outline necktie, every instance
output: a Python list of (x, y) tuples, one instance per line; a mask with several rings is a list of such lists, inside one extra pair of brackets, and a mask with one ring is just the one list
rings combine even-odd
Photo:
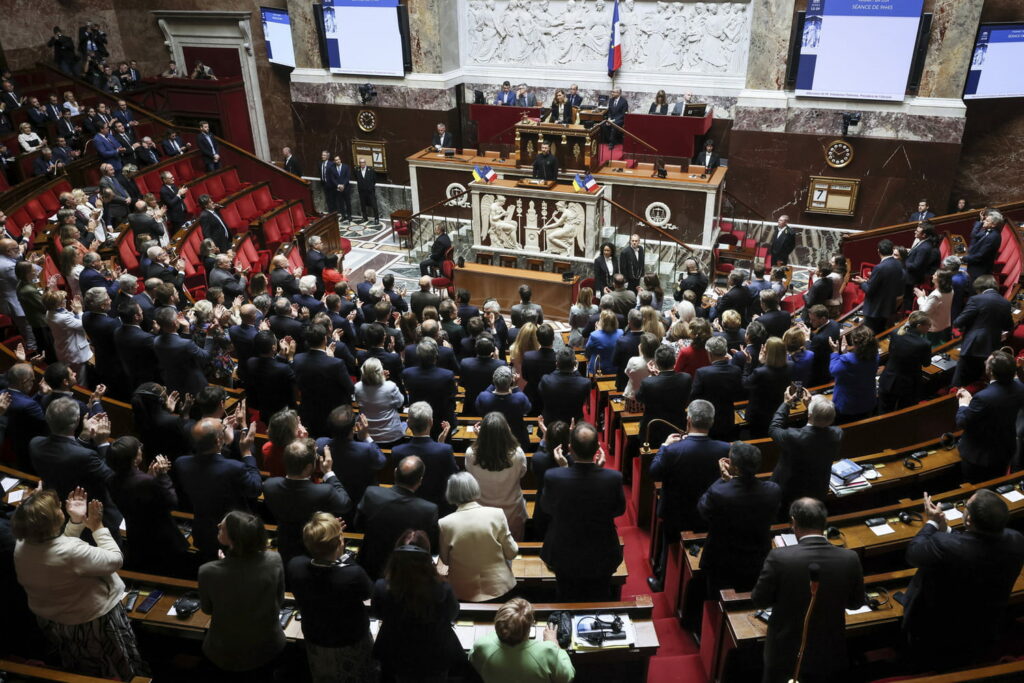
[(175, 139), (171, 141), (173, 145), (176, 153), (179, 154), (181, 153), (181, 149), (176, 139)]
[(127, 197), (128, 195), (126, 191), (116, 178), (112, 177), (112, 183), (118, 195), (122, 197)]

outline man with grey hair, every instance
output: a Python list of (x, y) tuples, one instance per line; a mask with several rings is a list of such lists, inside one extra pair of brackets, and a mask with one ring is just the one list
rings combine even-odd
[(706, 400), (699, 399), (691, 402), (687, 408), (686, 433), (673, 433), (666, 438), (650, 466), (650, 474), (653, 480), (662, 482), (662, 493), (657, 513), (662, 522), (663, 541), (662, 549), (655, 576), (648, 578), (648, 583), (654, 592), (660, 592), (669, 549), (678, 543), (681, 531), (706, 531), (707, 525), (697, 512), (697, 503), (704, 492), (720, 476), (719, 461), (729, 455), (730, 443), (709, 438), (709, 431), (714, 423), (715, 406)]
[(79, 404), (71, 398), (58, 398), (48, 405), (45, 418), (50, 432), (49, 436), (37, 436), (30, 441), (29, 450), (33, 470), (46, 482), (47, 487), (55, 490), (62, 501), (78, 486), (87, 490), (90, 498), (102, 501), (104, 523), (116, 540), (120, 538), (118, 528), (123, 518), (114, 504), (107, 487), (114, 477), (113, 471), (107, 466), (105, 459), (110, 428), (109, 418), (103, 413), (84, 419), (78, 439), (75, 435), (81, 420)]
[(84, 302), (85, 311), (82, 317), (82, 326), (92, 345), (94, 352), (96, 381), (89, 380), (90, 386), (106, 385), (108, 396), (122, 400), (128, 399), (132, 388), (128, 386), (128, 380), (116, 349), (115, 334), (122, 322), (118, 317), (110, 315), (111, 298), (104, 287), (94, 287), (85, 291)]
[(307, 249), (304, 263), (309, 274), (314, 277), (317, 283), (317, 293), (323, 292), (323, 287), (322, 274), (325, 266), (326, 256), (322, 251), (323, 241), (319, 235), (312, 235), (307, 242)]
[(209, 287), (218, 287), (223, 290), (226, 303), (230, 306), (232, 301), (237, 297), (245, 297), (246, 277), (241, 273), (233, 272), (231, 256), (225, 253), (215, 255), (214, 262), (214, 267), (210, 269), (207, 278)]
[(281, 253), (272, 258), (269, 276), (271, 293), (277, 295), (279, 288), (283, 296), (290, 297), (299, 292), (297, 278), (302, 277), (302, 267), (298, 266), (292, 269), (289, 268), (290, 264), (287, 257)]
[(942, 261), (941, 269), (950, 273), (953, 293), (950, 311), (950, 319), (955, 320), (963, 310), (971, 288), (971, 281), (959, 257), (951, 254)]
[(636, 293), (627, 288), (627, 281), (625, 277), (622, 273), (616, 273), (612, 278), (612, 291), (608, 294), (601, 296), (601, 304), (603, 308), (606, 296), (611, 300), (611, 310), (618, 315), (623, 316), (627, 315), (629, 311), (635, 308), (637, 303)]
[(153, 165), (159, 162), (159, 155), (155, 143), (149, 135), (142, 138), (140, 146), (135, 150), (136, 154), (136, 158), (139, 166), (141, 168)]
[(161, 246), (151, 246), (146, 253), (151, 262), (147, 269), (145, 274), (147, 278), (157, 278), (165, 282), (173, 284), (180, 290), (184, 280), (184, 274), (180, 271), (184, 269), (184, 263), (180, 258), (177, 264), (178, 268), (170, 264), (170, 259), (167, 252)]
[[(779, 450), (778, 461), (770, 478), (782, 488), (782, 508), (787, 510), (790, 503), (800, 498), (809, 497), (824, 501), (828, 493), (832, 462), (839, 460), (843, 433), (839, 427), (833, 426), (836, 411), (833, 402), (824, 395), (812, 396), (806, 388), (791, 386), (786, 390), (783, 403), (778, 408), (771, 422), (770, 435)], [(801, 402), (807, 407), (808, 423), (799, 429), (787, 427), (790, 411)]]
[[(94, 251), (89, 251), (83, 257), (83, 268), (79, 275), (79, 283), (80, 291), (85, 292), (93, 288), (101, 288), (113, 297), (119, 289), (117, 281), (112, 277), (105, 276), (99, 269), (102, 264), (100, 255)], [(114, 277), (120, 274), (115, 270)]]
[(1002, 229), (1005, 223), (1005, 219), (1002, 213), (993, 209), (986, 209), (981, 212), (981, 219), (972, 229), (968, 249), (963, 261), (967, 266), (968, 275), (972, 283), (982, 275), (991, 274), (1000, 250), (1002, 242)]
[[(438, 352), (437, 342), (431, 338), (423, 338), (416, 347), (417, 364), (402, 370), (401, 383), (406, 389), (410, 402), (422, 401), (429, 404), (433, 414), (438, 416), (437, 424), (433, 426), (430, 433), (435, 438), (439, 437), (442, 431), (442, 422), (455, 423), (455, 400), (456, 386), (455, 375), (452, 370), (437, 366)], [(444, 491), (439, 491), (440, 496)]]
[(518, 378), (512, 369), (506, 365), (495, 368), (492, 377), (492, 388), (481, 392), (476, 398), (475, 405), (477, 415), (484, 416), (492, 412), (499, 412), (504, 415), (512, 432), (516, 437), (525, 452), (530, 448), (529, 439), (529, 433), (524, 419), (531, 409), (531, 402), (524, 393), (513, 387)]
[(364, 303), (370, 303), (370, 291), (377, 281), (377, 272), (373, 269), (366, 269), (364, 272), (364, 281), (360, 283), (356, 286), (356, 292), (359, 299)]
[(482, 314), (485, 324), (485, 328), (493, 334), (500, 349), (507, 349), (510, 343), (509, 332), (506, 322), (501, 312), (501, 305), (497, 300), (492, 298), (485, 301), (482, 308)]
[(133, 302), (133, 298), (138, 288), (138, 278), (130, 273), (121, 273), (116, 279), (117, 289), (113, 296), (112, 309), (115, 313), (119, 312), (122, 305)]
[(199, 198), (199, 204), (202, 210), (198, 219), (201, 225), (203, 238), (211, 240), (221, 253), (225, 253), (231, 249), (232, 243), (232, 236), (231, 231), (217, 210), (218, 206), (212, 197), (208, 194), (202, 194)]
[(431, 435), (434, 430), (434, 412), (430, 404), (425, 401), (416, 401), (411, 404), (408, 410), (408, 426), (413, 435), (407, 442), (393, 448), (392, 459), (399, 460), (407, 456), (416, 455), (424, 462), (426, 469), (421, 485), (415, 495), (436, 504), (442, 517), (455, 509), (445, 501), (445, 488), (448, 477), (459, 471), (453, 452), (453, 447), (445, 442), (452, 424), (445, 420), (439, 422), (440, 432), (436, 441)]
[(325, 305), (315, 295), (317, 290), (318, 284), (316, 276), (310, 274), (302, 276), (298, 282), (299, 292), (291, 297), (291, 302), (299, 306), (301, 311), (302, 308), (308, 309), (310, 317), (314, 316), (319, 313), (325, 311)]
[(741, 367), (731, 364), (726, 340), (722, 337), (711, 337), (704, 345), (710, 361), (710, 365), (698, 369), (695, 374), (691, 399), (705, 399), (715, 406), (715, 420), (710, 432), (712, 438), (730, 441), (734, 439), (737, 430), (735, 422), (734, 402), (742, 399), (746, 395), (743, 388)]
[(190, 217), (186, 208), (183, 197), (188, 193), (188, 188), (175, 186), (175, 179), (171, 171), (163, 171), (160, 175), (162, 183), (160, 190), (160, 200), (167, 209), (166, 219), (176, 233)]

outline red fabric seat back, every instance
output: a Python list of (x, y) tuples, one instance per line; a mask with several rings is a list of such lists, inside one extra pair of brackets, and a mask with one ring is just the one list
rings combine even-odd
[(33, 221), (38, 225), (45, 224), (46, 221), (49, 215), (41, 203), (37, 198), (31, 198), (24, 203), (24, 208)]
[(293, 233), (301, 231), (308, 223), (305, 212), (300, 202), (297, 202), (290, 207), (290, 212), (292, 220)]
[(66, 283), (62, 274), (49, 254), (45, 252), (44, 257), (44, 261), (42, 269), (42, 285), (47, 286), (52, 276), (57, 276), (57, 284), (59, 288), (66, 289)]
[(220, 175), (226, 192), (230, 194), (238, 191), (247, 185), (241, 182), (236, 168), (230, 168)]
[(24, 207), (21, 207), (10, 213), (7, 220), (6, 227), (9, 233), (15, 237), (20, 237), (23, 231), (22, 229), (26, 224), (33, 223), (33, 220)]
[(241, 219), (248, 223), (260, 215), (262, 212), (258, 210), (253, 200), (252, 193), (250, 192), (236, 199), (233, 203)]
[(130, 272), (137, 273), (139, 268), (139, 259), (135, 247), (135, 242), (133, 230), (127, 229), (118, 236), (117, 247), (117, 253), (123, 267)]
[(53, 215), (60, 209), (59, 194), (54, 194), (49, 191), (45, 192), (41, 192), (38, 196), (38, 199), (48, 215)]
[(196, 176), (195, 170), (190, 159), (182, 159), (174, 163), (174, 173), (177, 183), (184, 183), (193, 180)]
[(289, 270), (293, 270), (297, 267), (302, 268), (302, 273), (306, 275), (306, 270), (300, 251), (294, 244), (293, 248), (289, 250), (287, 257), (289, 262)]
[(223, 220), (234, 233), (242, 233), (247, 232), (248, 224), (240, 218), (239, 214), (234, 204), (224, 206), (220, 213)]
[(265, 213), (279, 204), (279, 202), (273, 198), (267, 186), (262, 186), (253, 191), (253, 200), (257, 209), (262, 213)]
[(186, 210), (189, 214), (195, 216), (199, 214), (200, 210), (198, 203), (198, 197), (200, 193), (194, 192), (191, 187), (189, 191), (183, 197)]
[(206, 188), (205, 192), (217, 201), (223, 199), (228, 193), (225, 189), (221, 174), (212, 176), (206, 180)]

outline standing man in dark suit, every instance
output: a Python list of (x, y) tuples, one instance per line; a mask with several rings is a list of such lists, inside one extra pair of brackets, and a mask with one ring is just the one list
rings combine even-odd
[(232, 510), (247, 510), (262, 492), (262, 482), (256, 460), (251, 453), (256, 429), (251, 425), (244, 427), (239, 444), (241, 460), (227, 459), (222, 452), (231, 441), (231, 434), (221, 420), (213, 418), (203, 418), (192, 427), (191, 436), (196, 454), (179, 457), (172, 466), (173, 479), (179, 484), (179, 492), (188, 498), (194, 515), (192, 535), (202, 561), (216, 559), (220, 546), (218, 540), (218, 525), (226, 513)]
[(645, 250), (640, 241), (640, 236), (636, 234), (631, 234), (628, 246), (622, 249), (619, 254), (619, 270), (627, 282), (627, 288), (635, 293), (638, 285), (645, 272)]
[(118, 312), (122, 324), (114, 333), (114, 347), (131, 388), (136, 388), (146, 382), (158, 382), (157, 361), (153, 348), (155, 336), (149, 332), (142, 329), (143, 313), (139, 305), (133, 301), (123, 305)]
[(319, 176), (322, 188), (324, 194), (326, 213), (332, 213), (338, 210), (337, 203), (337, 185), (332, 183), (333, 165), (331, 161), (330, 153), (326, 150), (322, 150), (319, 165)]
[(832, 279), (828, 277), (832, 270), (832, 265), (827, 259), (823, 259), (818, 262), (818, 266), (815, 274), (815, 278), (803, 296), (804, 302), (804, 308), (802, 316), (805, 322), (808, 318), (809, 312), (811, 308), (818, 305), (827, 306), (827, 302), (832, 299), (833, 285)]
[(830, 319), (828, 309), (823, 305), (815, 305), (810, 308), (808, 315), (808, 348), (814, 355), (810, 382), (810, 386), (820, 386), (831, 381), (829, 367), (832, 350), (831, 342), (838, 342), (841, 334), (840, 325), (835, 321)]
[(234, 355), (238, 361), (238, 373), (241, 380), (245, 383), (247, 376), (247, 360), (255, 355), (255, 338), (259, 331), (256, 326), (259, 313), (258, 309), (252, 304), (245, 304), (240, 309), (239, 313), (241, 321), (239, 325), (231, 326), (228, 330), (228, 335), (234, 348)]
[(312, 324), (306, 330), (305, 335), (308, 351), (295, 355), (292, 365), (295, 377), (295, 383), (301, 395), (300, 416), (304, 425), (312, 437), (316, 438), (329, 436), (328, 416), (334, 407), (351, 402), (354, 388), (344, 360), (333, 356), (337, 342), (328, 343), (328, 331), (322, 324)]
[(705, 173), (711, 173), (720, 166), (720, 155), (715, 151), (715, 143), (711, 140), (706, 140), (704, 146), (703, 150), (697, 153), (692, 160), (694, 165), (705, 167)]
[(906, 287), (904, 297), (904, 310), (910, 309), (914, 300), (913, 287), (931, 282), (932, 276), (939, 266), (941, 258), (938, 245), (939, 239), (934, 227), (929, 223), (920, 223), (915, 230), (914, 242), (903, 259), (905, 272), (905, 279)]
[(379, 213), (376, 196), (376, 176), (375, 169), (367, 165), (365, 157), (361, 156), (355, 174), (362, 218), (365, 224), (368, 220), (368, 209), (372, 209), (375, 223), (379, 223)]
[(808, 638), (800, 669), (800, 681), (840, 681), (845, 679), (849, 664), (846, 648), (846, 609), (859, 609), (865, 602), (863, 572), (856, 551), (833, 546), (824, 535), (827, 518), (826, 507), (818, 500), (806, 496), (793, 502), (788, 512), (798, 545), (770, 550), (750, 598), (757, 608), (772, 608), (765, 646), (763, 683), (786, 683), (793, 675), (805, 625), (805, 617), (811, 598), (811, 584), (816, 594), (814, 610), (807, 625)]
[(749, 313), (753, 296), (750, 290), (744, 283), (748, 273), (744, 270), (733, 270), (729, 275), (727, 281), (729, 288), (718, 300), (711, 312), (710, 317), (712, 321), (720, 319), (723, 313), (728, 310), (734, 310), (741, 316), (743, 326), (749, 322)]
[[(1006, 502), (992, 490), (980, 489), (968, 500), (964, 517), (965, 533), (947, 533), (946, 513), (925, 494), (923, 513), (926, 521), (906, 550), (906, 562), (917, 569), (903, 600), (904, 609), (903, 626), (917, 670), (945, 671), (983, 662), (997, 654), (991, 650), (997, 639), (1011, 592), (1024, 564), (1024, 535), (1006, 527), (1010, 514)], [(961, 624), (964, 628), (950, 628)]]
[(981, 275), (991, 274), (1001, 246), (1002, 237), (1001, 232), (1005, 219), (1001, 213), (993, 209), (988, 211), (977, 230), (972, 231), (971, 240), (964, 261), (968, 267), (968, 275), (972, 282)]
[(199, 197), (199, 202), (202, 209), (199, 219), (202, 228), (203, 238), (212, 240), (217, 247), (220, 253), (225, 254), (232, 248), (231, 232), (217, 210), (218, 206), (209, 194), (204, 194)]
[(543, 376), (538, 385), (538, 393), (543, 405), (542, 413), (545, 423), (550, 424), (559, 420), (569, 423), (582, 420), (584, 406), (589, 398), (592, 383), (590, 379), (579, 374), (575, 353), (571, 348), (564, 346), (555, 353), (556, 371)]
[(208, 384), (205, 374), (206, 366), (210, 363), (211, 355), (209, 351), (196, 345), (192, 340), (181, 337), (178, 333), (179, 322), (174, 308), (167, 307), (159, 309), (155, 317), (160, 332), (154, 342), (154, 349), (164, 386), (171, 392), (176, 391), (181, 395), (188, 394), (197, 395), (200, 390)]
[(410, 306), (413, 313), (422, 321), (423, 308), (432, 307), (439, 310), (441, 301), (439, 296), (431, 291), (431, 278), (427, 275), (422, 275), (419, 280), (419, 290), (415, 291), (410, 294)]
[(402, 373), (402, 383), (406, 389), (410, 403), (422, 401), (428, 403), (437, 419), (431, 434), (435, 439), (441, 434), (443, 422), (455, 424), (455, 402), (456, 384), (454, 372), (437, 366), (438, 356), (438, 346), (435, 340), (428, 337), (422, 339), (416, 348), (417, 365), (405, 368)]
[[(780, 310), (779, 296), (773, 289), (765, 289), (760, 291), (758, 297), (760, 307), (763, 312), (757, 319), (764, 327), (769, 337), (782, 337), (792, 326), (792, 316), (788, 311)], [(831, 280), (822, 277), (828, 283), (831, 291)]]
[(546, 472), (540, 505), (552, 518), (541, 552), (541, 559), (555, 572), (559, 602), (605, 601), (612, 599), (611, 578), (622, 560), (623, 555), (614, 520), (625, 511), (622, 475), (617, 471), (604, 468), (604, 453), (599, 446), (597, 428), (583, 421), (575, 423), (569, 446), (575, 462), (569, 466), (559, 447), (554, 455), (561, 465)]
[(760, 468), (762, 456), (758, 447), (737, 440), (731, 444), (729, 459), (720, 461), (721, 478), (710, 486), (698, 502), (698, 513), (708, 522), (709, 530), (700, 565), (707, 575), (709, 590), (708, 595), (717, 595), (721, 588), (732, 588), (739, 592), (751, 590), (756, 582), (763, 562), (771, 547), (771, 526), (776, 517), (781, 498), (781, 489), (773, 482), (759, 480), (756, 476)]
[(611, 150), (617, 144), (621, 144), (623, 139), (623, 132), (618, 129), (624, 126), (625, 115), (628, 113), (629, 107), (627, 100), (621, 96), (621, 89), (616, 88), (611, 91), (610, 97), (605, 115), (605, 119), (616, 126), (606, 125), (607, 133), (606, 139)]
[[(770, 428), (770, 435), (779, 450), (778, 461), (772, 473), (771, 480), (780, 486), (782, 494), (782, 506), (788, 509), (788, 505), (799, 498), (806, 497), (824, 500), (828, 493), (832, 463), (840, 458), (842, 430), (834, 426), (835, 408), (831, 400), (823, 395), (811, 396), (806, 387), (796, 391), (791, 387), (786, 390), (784, 400), (773, 417)], [(802, 400), (807, 407), (807, 424), (799, 428), (787, 427), (790, 412)]]
[[(313, 514), (321, 511), (339, 517), (349, 512), (353, 507), (353, 503), (333, 470), (333, 461), (329, 445), (323, 449), (323, 455), (318, 457), (315, 449), (308, 446), (305, 440), (297, 440), (285, 447), (283, 457), (286, 476), (268, 478), (263, 485), (264, 500), (278, 526), (277, 547), (285, 564), (294, 557), (305, 553), (302, 535), (303, 528)], [(314, 483), (311, 479), (314, 473), (321, 475), (321, 483)]]
[(888, 358), (878, 382), (878, 391), (880, 412), (890, 412), (914, 405), (920, 400), (925, 383), (922, 377), (922, 369), (931, 365), (932, 345), (925, 336), (932, 325), (928, 314), (921, 311), (914, 311), (905, 325), (890, 337)]
[(222, 289), (227, 302), (233, 302), (235, 298), (240, 297), (245, 298), (246, 278), (242, 271), (233, 272), (231, 258), (228, 253), (219, 253), (214, 258), (214, 265), (207, 274), (208, 287), (218, 287)]
[(712, 438), (730, 441), (734, 440), (737, 430), (735, 419), (734, 402), (741, 399), (746, 395), (743, 388), (742, 369), (738, 366), (732, 364), (725, 337), (712, 337), (704, 344), (710, 360), (710, 365), (698, 369), (694, 377), (691, 400), (700, 398), (710, 401), (715, 407), (715, 422), (710, 432)]
[(959, 360), (952, 385), (962, 387), (971, 384), (981, 376), (985, 359), (1001, 345), (1003, 333), (1011, 331), (1014, 325), (1011, 303), (998, 293), (996, 277), (984, 274), (973, 281), (975, 296), (969, 298), (961, 314), (953, 321), (953, 325), (961, 331), (962, 337)]
[(330, 438), (317, 439), (317, 449), (322, 452), (325, 446), (330, 446), (332, 456), (334, 460), (334, 471), (343, 482), (346, 490), (353, 503), (358, 506), (367, 488), (376, 482), (377, 472), (387, 466), (387, 459), (376, 444), (368, 440), (366, 416), (361, 415), (357, 421), (350, 404), (342, 404), (331, 411), (329, 418)]
[(273, 296), (277, 296), (278, 287), (282, 290), (281, 296), (289, 298), (301, 293), (297, 278), (302, 277), (302, 266), (297, 266), (291, 269), (288, 257), (282, 254), (277, 254), (271, 260), (270, 280), (271, 292)]
[(246, 391), (249, 406), (259, 410), (261, 420), (265, 425), (275, 413), (283, 409), (295, 407), (297, 396), (295, 376), (291, 361), (295, 354), (296, 340), (281, 339), (280, 344), (274, 333), (268, 330), (258, 332), (254, 341), (254, 348), (256, 356), (248, 360)]
[[(447, 227), (443, 222), (435, 221), (434, 230), (435, 238), (432, 244), (429, 257), (419, 264), (420, 272), (421, 276), (439, 272), (441, 268), (446, 255), (452, 246), (451, 240), (447, 233)], [(462, 318), (464, 328), (469, 319), (462, 315), (461, 310), (458, 316)]]
[(1016, 450), (1016, 423), (1018, 412), (1024, 405), (1024, 384), (1015, 378), (1015, 362), (1011, 356), (1001, 351), (995, 351), (986, 360), (985, 369), (990, 380), (987, 386), (972, 395), (962, 387), (957, 394), (959, 405), (956, 415), (956, 427), (965, 430), (959, 444), (963, 476), (968, 482), (975, 483), (1005, 475), (1011, 458)]
[(78, 402), (70, 398), (57, 398), (46, 409), (46, 422), (51, 434), (33, 438), (29, 446), (32, 468), (44, 481), (46, 486), (55, 490), (62, 501), (77, 487), (85, 489), (91, 498), (103, 501), (103, 521), (116, 540), (120, 538), (118, 528), (123, 518), (111, 499), (108, 487), (115, 473), (106, 465), (105, 458), (110, 428), (109, 418), (104, 413), (84, 420), (84, 430), (90, 441), (84, 441), (76, 438), (81, 415)]
[(301, 177), (302, 175), (301, 166), (299, 160), (293, 155), (290, 147), (286, 147), (282, 148), (283, 159), (283, 166), (284, 170), (296, 176)]
[(142, 140), (140, 146), (135, 150), (137, 162), (140, 168), (151, 166), (156, 164), (161, 160), (155, 144), (150, 136), (145, 136)]
[(777, 227), (773, 230), (772, 239), (769, 247), (770, 265), (784, 265), (789, 263), (789, 258), (796, 245), (796, 237), (794, 231), (789, 226), (789, 215), (782, 215), (778, 217)]
[(397, 462), (408, 456), (417, 456), (422, 460), (426, 470), (421, 484), (415, 495), (437, 505), (441, 517), (455, 510), (444, 498), (448, 478), (459, 470), (452, 446), (444, 442), (453, 423), (438, 420), (440, 429), (437, 441), (430, 434), (435, 431), (434, 411), (426, 401), (416, 401), (411, 403), (408, 410), (408, 425), (412, 435), (408, 441), (393, 448), (391, 458), (393, 462)]
[(626, 367), (630, 359), (638, 355), (643, 334), (643, 320), (639, 308), (630, 308), (627, 314), (627, 326), (623, 333), (616, 342), (613, 358), (613, 362), (616, 368), (616, 390), (621, 391), (626, 387), (628, 380), (626, 373)]
[(488, 335), (483, 335), (475, 340), (475, 357), (464, 358), (460, 363), (460, 383), (465, 391), (464, 404), (464, 411), (474, 411), (477, 396), (491, 384), (494, 370), (507, 364), (495, 356), (495, 349), (493, 340)]
[(110, 315), (111, 299), (107, 289), (103, 287), (93, 287), (84, 291), (85, 312), (81, 318), (83, 327), (94, 349), (95, 370), (99, 383), (107, 386), (107, 395), (120, 400), (127, 400), (133, 387), (129, 387), (114, 342), (114, 334), (121, 325), (119, 318)]
[(674, 350), (667, 346), (658, 346), (654, 355), (655, 371), (642, 380), (635, 398), (644, 405), (643, 416), (640, 427), (640, 432), (646, 442), (657, 443), (665, 440), (674, 429), (661, 423), (649, 427), (652, 420), (660, 419), (677, 426), (683, 425), (685, 418), (685, 408), (689, 401), (693, 380), (688, 373), (674, 371), (676, 355)]
[(438, 123), (434, 134), (431, 141), (431, 146), (438, 152), (446, 148), (454, 148), (454, 139), (451, 133), (447, 132), (445, 123)]
[(205, 121), (199, 121), (199, 127), (200, 131), (197, 137), (198, 144), (204, 163), (207, 173), (221, 168), (219, 149), (214, 137), (210, 131), (209, 123)]
[(355, 527), (365, 534), (358, 558), (359, 562), (370, 577), (375, 579), (381, 576), (398, 538), (407, 529), (423, 530), (431, 540), (431, 548), (437, 547), (438, 535), (438, 510), (436, 505), (417, 496), (416, 492), (421, 485), (425, 471), (423, 460), (415, 456), (407, 456), (400, 461), (394, 472), (394, 486), (387, 488), (371, 486), (366, 489), (357, 509)]
[(351, 176), (350, 167), (343, 162), (341, 155), (335, 155), (332, 163), (328, 169), (328, 181), (335, 193), (336, 210), (340, 211), (342, 220), (351, 222), (351, 193), (350, 184)]
[(862, 311), (864, 316), (863, 323), (877, 335), (888, 328), (888, 321), (898, 310), (900, 300), (904, 292), (904, 269), (902, 263), (893, 256), (894, 246), (891, 240), (883, 239), (878, 243), (878, 253), (881, 260), (873, 269), (869, 279), (858, 276), (851, 277), (852, 281), (859, 284), (865, 295)]
[(184, 187), (179, 188), (175, 184), (175, 178), (169, 170), (161, 173), (162, 186), (160, 190), (160, 200), (167, 208), (166, 219), (176, 233), (189, 219), (189, 215), (187, 211), (183, 197), (188, 193), (188, 189)]
[(557, 180), (559, 171), (557, 158), (550, 152), (550, 144), (547, 142), (541, 142), (540, 151), (533, 161), (532, 170), (532, 178), (552, 181)]
[(688, 258), (683, 262), (684, 274), (679, 281), (678, 290), (674, 296), (677, 301), (683, 299), (683, 293), (688, 290), (694, 292), (696, 305), (699, 306), (709, 283), (708, 277), (702, 273), (696, 259), (692, 258)]
[(673, 433), (666, 438), (650, 466), (650, 475), (654, 481), (662, 481), (662, 493), (657, 513), (662, 522), (662, 551), (655, 572), (657, 576), (648, 577), (648, 584), (654, 592), (660, 592), (670, 546), (678, 545), (681, 531), (706, 531), (706, 523), (697, 512), (697, 503), (703, 494), (720, 476), (719, 461), (729, 455), (730, 443), (711, 439), (708, 434), (714, 422), (715, 407), (706, 400), (693, 400), (686, 409), (686, 433), (682, 435)]
[(537, 338), (540, 348), (532, 351), (527, 351), (523, 354), (522, 365), (522, 377), (526, 383), (523, 390), (532, 405), (529, 415), (540, 415), (543, 409), (543, 403), (539, 395), (539, 385), (544, 376), (555, 371), (556, 365), (556, 354), (553, 348), (555, 336), (554, 328), (549, 323), (541, 323), (537, 329)]

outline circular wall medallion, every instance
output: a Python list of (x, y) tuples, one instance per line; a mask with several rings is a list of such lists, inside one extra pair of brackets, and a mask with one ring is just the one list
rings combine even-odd
[(652, 224), (661, 227), (668, 223), (671, 218), (671, 212), (668, 206), (661, 202), (653, 202), (647, 206), (645, 213), (645, 218)]
[(852, 161), (854, 154), (854, 150), (851, 144), (844, 140), (836, 140), (829, 144), (825, 152), (825, 159), (829, 166), (836, 168), (842, 168), (848, 165)]
[(377, 118), (375, 113), (370, 110), (360, 110), (357, 115), (357, 124), (360, 129), (365, 132), (373, 132), (377, 126)]
[[(445, 190), (445, 197), (452, 198), (461, 193), (465, 193), (467, 189), (465, 186), (459, 183), (450, 183)], [(463, 194), (454, 200), (454, 204), (460, 206), (469, 206), (468, 195)]]

